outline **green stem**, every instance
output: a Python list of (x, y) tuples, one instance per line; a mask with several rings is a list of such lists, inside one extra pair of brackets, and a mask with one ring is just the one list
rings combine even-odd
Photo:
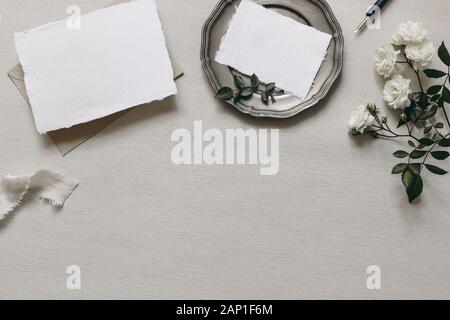
[(447, 122), (449, 127), (450, 127), (450, 120), (449, 118), (446, 110), (444, 106), (442, 109)]
[(420, 76), (419, 71), (415, 69), (412, 63), (406, 56), (405, 54), (406, 61), (408, 64), (412, 69), (416, 75), (417, 77), (421, 92), (423, 94), (426, 92), (424, 91)]
[(425, 93), (423, 88), (422, 83), (421, 81), (419, 72), (415, 70), (416, 76), (417, 76), (419, 85), (421, 90), (423, 94)]
[[(387, 126), (387, 128), (383, 128), (385, 127), (380, 123), (381, 127), (379, 126), (375, 126), (373, 127), (380, 129), (376, 131), (372, 131), (370, 132), (375, 132), (380, 136), (388, 138), (411, 138), (415, 140), (420, 143), (419, 139), (414, 136), (410, 133), (408, 135), (398, 134), (393, 131)], [(380, 131), (385, 131), (391, 134), (393, 135), (391, 136), (389, 136), (377, 133)]]
[(417, 138), (408, 130), (408, 134), (406, 135), (397, 133), (392, 130), (391, 129), (387, 123), (385, 129), (381, 123), (380, 124), (382, 129), (383, 129), (390, 133), (396, 137), (400, 137), (411, 138), (419, 142), (419, 139)]
[[(429, 156), (434, 149), (440, 142), (441, 141), (437, 141), (432, 145), (431, 145), (429, 149), (428, 149), (426, 154), (421, 164), (420, 171), (420, 172), (422, 171), (425, 164)], [(448, 134), (441, 139), (443, 139), (447, 138), (450, 134)], [(408, 162), (409, 165), (410, 161), (410, 159)], [(414, 149), (417, 150), (417, 149), (418, 148)]]
[[(450, 121), (449, 117), (445, 108), (445, 105), (443, 105), (442, 108), (444, 115), (446, 119), (447, 123), (450, 129)], [(450, 77), (450, 65), (448, 68), (448, 74), (446, 79), (442, 87), (443, 87), (443, 89), (445, 88), (446, 84)]]
[(376, 130), (378, 131), (368, 131), (368, 133), (376, 133), (377, 135), (377, 137), (381, 137), (390, 139), (394, 139), (398, 137), (394, 136), (390, 136), (378, 133), (381, 130)]
[(411, 135), (413, 128), (409, 126), (408, 122), (405, 123), (405, 124), (408, 130), (408, 133)]
[(428, 157), (432, 151), (438, 144), (438, 142), (434, 143), (436, 144), (433, 144), (427, 152), (424, 158), (424, 159), (421, 164), (420, 171), (420, 172), (422, 171)]
[(436, 125), (434, 121), (430, 118), (428, 120), (431, 124), (431, 125), (438, 135), (442, 138), (444, 138), (444, 137), (441, 133), (436, 127)]

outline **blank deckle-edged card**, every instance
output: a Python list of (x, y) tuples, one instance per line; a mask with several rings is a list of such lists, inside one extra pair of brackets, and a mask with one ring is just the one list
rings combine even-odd
[[(20, 65), (9, 72), (9, 76), (23, 96), (32, 107), (37, 129), (41, 133), (47, 132), (61, 153), (65, 155), (127, 112), (129, 108), (153, 101), (157, 104), (164, 98), (177, 92), (173, 81), (184, 73), (177, 64), (171, 65), (154, 0), (135, 0), (95, 11), (82, 17), (80, 30), (67, 30), (64, 20), (34, 29), (26, 33), (18, 34), (17, 46), (19, 57), (27, 74), (24, 81), (24, 74)], [(77, 52), (93, 56), (94, 65), (89, 61), (71, 62), (76, 56), (76, 51), (64, 56), (63, 52), (74, 44), (83, 47)], [(107, 54), (108, 47), (115, 44), (109, 36), (113, 37), (116, 43), (127, 44), (130, 48), (113, 49), (114, 54)], [(50, 43), (48, 52), (36, 49), (39, 42)], [(58, 68), (53, 68), (43, 54), (51, 55)], [(99, 25), (110, 25), (114, 22), (115, 29), (107, 31)], [(100, 45), (94, 36), (102, 36)], [(69, 42), (64, 42), (63, 38), (69, 34)], [(36, 67), (35, 59), (41, 59)], [(65, 80), (68, 73), (70, 80)], [(76, 31), (81, 31), (77, 36)]]
[(37, 130), (41, 134), (101, 118), (137, 105), (161, 100), (178, 92), (173, 79), (173, 72), (161, 25), (154, 0), (135, 0), (91, 12), (80, 18), (80, 28), (70, 28), (67, 20), (56, 21), (15, 35), (16, 50), (25, 75), (25, 84)]
[(250, 75), (254, 73), (265, 83), (276, 82), (278, 87), (303, 100), (309, 92), (326, 55), (332, 36), (296, 21), (248, 0), (242, 0), (233, 17), (215, 58), (218, 63), (229, 66), (245, 74)]
[[(50, 138), (62, 155), (66, 155), (82, 144), (87, 141), (99, 132), (124, 115), (131, 110), (125, 110), (105, 117), (85, 123), (74, 126), (70, 128), (53, 131), (47, 133)], [(30, 105), (24, 82), (24, 74), (21, 65), (16, 65), (8, 74), (10, 78), (13, 82), (17, 89), (26, 101), (28, 105)], [(172, 64), (174, 71), (174, 79), (177, 79), (183, 75), (183, 70), (173, 58), (172, 60)], [(163, 102), (156, 101), (151, 103), (152, 107), (157, 107), (158, 104), (163, 104)]]

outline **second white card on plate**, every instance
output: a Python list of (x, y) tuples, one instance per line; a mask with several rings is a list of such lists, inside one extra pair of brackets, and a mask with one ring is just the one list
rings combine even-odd
[(25, 82), (37, 129), (41, 133), (72, 126), (100, 118), (125, 109), (164, 98), (178, 93), (173, 78), (173, 72), (156, 6), (154, 0), (135, 0), (129, 2), (98, 10), (81, 17), (80, 28), (70, 28), (66, 20), (55, 22), (15, 35), (16, 49), (25, 74)]
[(242, 0), (231, 22), (227, 32), (222, 41), (215, 58), (217, 62), (231, 67), (247, 75), (257, 74), (261, 81), (268, 83), (275, 82), (278, 87), (296, 96), (301, 99), (305, 99), (310, 90), (316, 76), (326, 55), (331, 39), (331, 35), (322, 32), (267, 9), (251, 1)]

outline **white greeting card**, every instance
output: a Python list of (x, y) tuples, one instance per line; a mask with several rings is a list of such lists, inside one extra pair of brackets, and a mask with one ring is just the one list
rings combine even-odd
[(81, 17), (79, 29), (67, 20), (52, 23), (15, 35), (16, 49), (25, 74), (25, 83), (38, 132), (44, 133), (97, 119), (131, 107), (157, 100), (161, 100), (168, 96), (176, 94), (177, 90), (173, 78), (173, 72), (162, 29), (154, 0), (135, 0), (129, 2), (98, 10)]
[(332, 37), (327, 34), (283, 16), (251, 1), (242, 0), (231, 22), (227, 32), (222, 41), (215, 58), (217, 62), (231, 67), (245, 74), (257, 74), (260, 80), (264, 82), (275, 82), (278, 87), (302, 99), (306, 97), (310, 90), (316, 76), (325, 57)]

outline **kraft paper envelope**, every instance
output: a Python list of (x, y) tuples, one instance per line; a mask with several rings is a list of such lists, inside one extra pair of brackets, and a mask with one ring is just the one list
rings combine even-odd
[[(67, 129), (63, 129), (47, 133), (62, 155), (64, 156), (88, 140), (116, 120), (132, 109), (128, 109), (109, 116), (86, 123), (80, 124)], [(20, 93), (24, 98), (29, 106), (30, 105), (24, 81), (24, 74), (20, 63), (7, 73)], [(183, 71), (179, 65), (171, 58), (174, 75), (174, 79), (177, 79), (183, 75)], [(109, 4), (113, 5), (127, 1), (119, 0)], [(165, 103), (162, 101), (156, 101), (151, 103), (154, 105)]]

